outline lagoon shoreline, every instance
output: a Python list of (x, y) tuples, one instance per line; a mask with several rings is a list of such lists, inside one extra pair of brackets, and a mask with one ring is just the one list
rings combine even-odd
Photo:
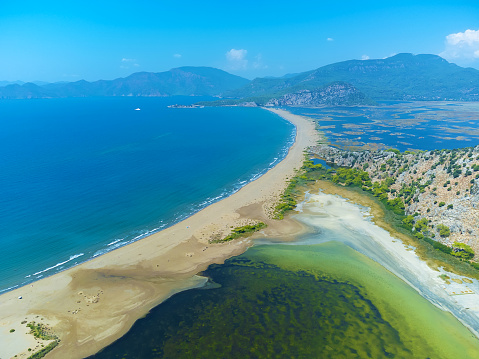
[(195, 275), (214, 263), (223, 263), (226, 259), (244, 252), (250, 244), (250, 240), (239, 240), (222, 244), (210, 244), (210, 240), (225, 237), (233, 228), (258, 221), (265, 221), (269, 226), (262, 234), (272, 237), (294, 236), (305, 231), (305, 227), (293, 220), (275, 221), (270, 219), (271, 212), (288, 183), (302, 163), (305, 149), (317, 143), (318, 135), (312, 120), (280, 110), (267, 109), (293, 124), (296, 128), (296, 139), (284, 159), (258, 179), (249, 183), (232, 195), (207, 207), (181, 222), (150, 236), (64, 271), (0, 295), (0, 336), (1, 358), (17, 355), (17, 358), (26, 358), (47, 342), (33, 339), (22, 321), (34, 321), (47, 324), (61, 339), (60, 345), (48, 354), (48, 358), (82, 358), (91, 355), (125, 334), (137, 319), (146, 314), (149, 310), (179, 291), (203, 285), (205, 279)]
[[(314, 235), (322, 238), (313, 243), (334, 242), (340, 242), (371, 259), (396, 276), (436, 307), (453, 316), (465, 327), (470, 331), (475, 340), (479, 339), (479, 280), (447, 271), (443, 267), (437, 268), (426, 262), (417, 255), (405, 236), (397, 231), (388, 223), (384, 219), (385, 215), (381, 207), (375, 199), (341, 186), (325, 181), (319, 180), (302, 204), (302, 212), (294, 217), (309, 227), (319, 227), (321, 235)], [(342, 228), (345, 233), (339, 237), (334, 235), (334, 228)], [(441, 276), (446, 276), (451, 280), (444, 280)]]

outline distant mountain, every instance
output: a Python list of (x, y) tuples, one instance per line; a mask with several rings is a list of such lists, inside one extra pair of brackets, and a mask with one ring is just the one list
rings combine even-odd
[(340, 81), (351, 84), (368, 97), (377, 100), (456, 100), (479, 101), (479, 70), (468, 68), (463, 68), (451, 63), (436, 55), (423, 55), (399, 54), (389, 58), (376, 60), (350, 60), (329, 65), (291, 77), (275, 78), (257, 78), (242, 88), (227, 93), (228, 96), (239, 98), (250, 98), (254, 97), (271, 98), (303, 90), (309, 90), (313, 91), (330, 83)]
[(96, 96), (172, 96), (176, 95), (213, 96), (218, 96), (228, 91), (234, 90), (247, 84), (249, 80), (228, 73), (218, 69), (206, 67), (182, 67), (159, 73), (143, 72), (135, 73), (125, 78), (119, 78), (111, 81), (101, 80), (93, 82), (82, 80), (76, 82), (39, 85), (28, 83), (22, 85), (13, 84), (0, 88), (0, 98), (18, 99), (23, 98), (83, 97)]
[(298, 75), (300, 73), (289, 73), (282, 76), (267, 76), (263, 78), (265, 79), (284, 79), (294, 77)]
[(4, 87), (0, 87), (0, 99), (13, 99), (36, 98), (40, 98), (57, 97), (52, 95), (49, 91), (35, 84), (31, 83), (26, 83), (21, 85), (19, 84), (14, 84), (8, 85)]
[[(240, 101), (224, 100), (215, 104), (237, 104), (241, 102), (264, 104), (273, 99), (282, 102), (292, 101), (298, 103), (307, 99), (317, 104), (325, 87), (336, 83), (348, 84), (349, 92), (353, 87), (357, 93), (349, 99), (339, 97), (327, 100), (355, 104), (362, 104), (369, 99), (374, 100), (430, 100), (479, 101), (479, 70), (457, 66), (436, 55), (423, 55), (399, 54), (385, 59), (367, 60), (352, 60), (332, 64), (310, 71), (298, 74), (290, 74), (277, 78), (258, 78), (252, 81), (233, 75), (218, 69), (207, 67), (182, 67), (159, 73), (145, 72), (135, 73), (127, 77), (108, 81), (102, 80), (93, 82), (81, 81), (66, 83), (11, 83), (0, 88), (0, 98), (38, 98), (61, 97), (114, 96), (171, 96), (176, 95), (219, 96), (225, 98), (241, 99)], [(340, 96), (340, 91), (335, 93)]]
[(25, 83), (26, 82), (18, 81), (0, 81), (0, 86), (6, 86), (14, 84), (18, 84), (21, 85)]

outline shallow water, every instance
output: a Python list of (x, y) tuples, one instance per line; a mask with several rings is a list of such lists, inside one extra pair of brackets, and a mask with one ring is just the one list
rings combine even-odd
[(274, 245), (266, 238), (260, 239), (257, 245), (242, 255), (226, 261), (224, 265), (214, 265), (202, 274), (210, 278), (210, 284), (206, 288), (187, 291), (176, 295), (152, 310), (148, 316), (138, 321), (127, 334), (92, 358), (266, 358), (475, 358), (479, 352), (479, 340), (450, 313), (441, 310), (423, 297), (415, 289), (383, 267), (378, 262), (395, 271), (415, 287), (422, 289), (422, 294), (444, 307), (448, 305), (433, 287), (436, 283), (416, 277), (407, 262), (388, 254), (389, 250), (405, 251), (402, 244), (397, 241), (383, 248), (377, 238), (392, 240), (388, 233), (370, 222), (368, 208), (352, 204), (341, 197), (320, 193), (307, 196), (307, 201), (300, 206), (302, 212), (295, 217), (314, 229), (313, 233), (288, 243)]
[(479, 349), (479, 342), (455, 318), (433, 306), (402, 281), (371, 260), (341, 243), (329, 242), (317, 245), (260, 245), (248, 250), (245, 254), (228, 260), (224, 265), (213, 265), (203, 273), (214, 285), (209, 288), (189, 290), (174, 296), (154, 309), (145, 318), (138, 320), (130, 331), (122, 338), (91, 358), (310, 358), (473, 358)]

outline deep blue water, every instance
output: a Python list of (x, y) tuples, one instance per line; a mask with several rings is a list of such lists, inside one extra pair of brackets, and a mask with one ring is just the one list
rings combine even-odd
[(213, 202), (223, 198), (266, 171), (284, 157), (294, 137), (294, 126), (273, 114), (257, 108), (168, 109), (167, 105), (175, 103), (187, 104), (202, 100), (198, 98), (124, 98), (85, 98), (0, 101), (0, 146), (1, 160), (0, 183), (0, 244), (3, 252), (0, 267), (0, 291), (39, 279), (138, 239), (147, 234), (175, 223)]

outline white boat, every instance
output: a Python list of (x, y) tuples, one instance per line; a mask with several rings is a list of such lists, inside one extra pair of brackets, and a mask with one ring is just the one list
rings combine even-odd
[(136, 108), (135, 111), (140, 111), (141, 109), (140, 108)]

